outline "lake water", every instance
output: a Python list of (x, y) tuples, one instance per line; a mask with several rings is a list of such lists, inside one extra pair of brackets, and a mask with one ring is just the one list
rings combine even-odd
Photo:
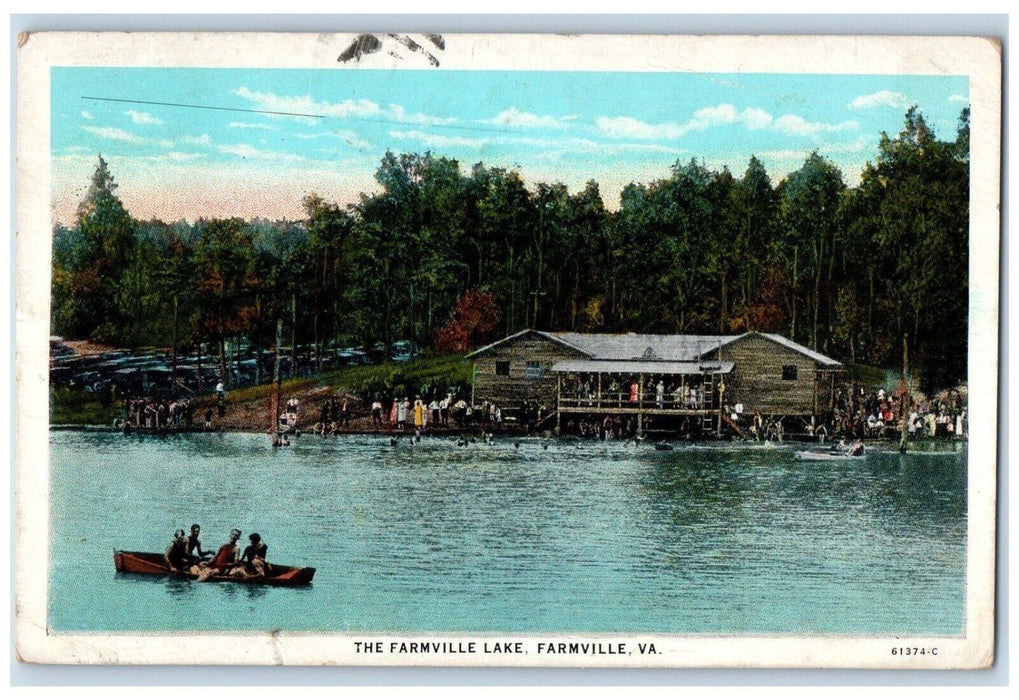
[[(52, 509), (49, 627), (57, 631), (248, 630), (453, 632), (782, 633), (955, 635), (963, 633), (966, 539), (966, 456), (962, 449), (906, 454), (872, 449), (862, 461), (818, 462), (797, 461), (792, 445), (775, 448), (729, 444), (678, 447), (673, 452), (619, 442), (543, 443), (537, 439), (460, 447), (445, 438), (391, 446), (384, 437), (299, 438), (292, 447), (272, 452), (265, 435), (209, 434), (164, 437), (54, 431), (51, 435)], [(205, 548), (218, 548), (233, 527), (263, 535), (272, 562), (318, 567), (312, 586), (294, 589), (198, 582), (114, 573), (113, 549), (163, 551), (175, 529), (201, 523)]]

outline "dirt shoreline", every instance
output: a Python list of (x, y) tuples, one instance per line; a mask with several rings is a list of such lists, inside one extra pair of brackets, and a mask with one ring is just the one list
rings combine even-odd
[[(388, 423), (388, 409), (384, 414), (382, 426), (375, 425), (371, 412), (371, 404), (354, 395), (334, 387), (320, 386), (282, 394), (280, 398), (281, 410), (285, 411), (287, 402), (292, 399), (298, 400), (297, 429), (301, 434), (314, 434), (322, 412), (322, 407), (331, 399), (340, 407), (345, 399), (351, 414), (348, 425), (333, 432), (328, 430), (326, 435), (414, 435), (415, 429), (413, 425), (401, 427)], [(131, 429), (140, 434), (158, 434), (216, 432), (272, 434), (272, 421), (269, 397), (240, 402), (232, 401), (228, 392), (222, 417), (214, 397), (205, 397), (193, 403), (190, 428), (169, 428), (160, 430), (152, 428)], [(456, 436), (466, 433), (479, 435), (483, 432), (505, 435), (527, 435), (528, 431), (517, 423), (509, 421), (497, 424), (481, 423), (463, 426), (451, 419), (447, 427), (428, 422), (422, 429), (422, 435), (441, 436)], [(117, 425), (58, 424), (49, 426), (51, 430), (87, 430), (99, 432), (122, 432), (124, 427)], [(203, 429), (207, 409), (212, 409), (211, 430)], [(543, 435), (545, 431), (535, 431), (533, 435)]]

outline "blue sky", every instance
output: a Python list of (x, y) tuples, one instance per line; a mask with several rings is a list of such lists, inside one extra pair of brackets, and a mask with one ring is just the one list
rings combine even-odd
[(432, 152), (458, 159), (465, 171), (475, 163), (518, 169), (528, 183), (559, 181), (576, 190), (591, 178), (599, 182), (606, 205), (615, 209), (623, 185), (667, 177), (671, 164), (695, 158), (715, 170), (727, 165), (738, 177), (752, 154), (759, 157), (776, 183), (815, 150), (836, 163), (848, 184), (855, 184), (866, 161), (875, 159), (880, 132), (898, 133), (907, 107), (916, 103), (941, 138), (954, 138), (959, 113), (969, 102), (966, 77), (586, 72), (54, 68), (52, 74), (53, 220), (70, 223), (100, 153), (108, 160), (125, 204), (137, 218), (195, 219), (200, 216), (301, 217), (301, 198), (312, 191), (344, 205), (376, 187), (373, 176), (383, 152)]

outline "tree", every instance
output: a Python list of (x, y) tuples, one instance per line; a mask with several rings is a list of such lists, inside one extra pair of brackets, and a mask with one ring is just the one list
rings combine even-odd
[(199, 330), (203, 338), (215, 342), (219, 353), (220, 372), (225, 381), (227, 377), (225, 342), (227, 338), (248, 331), (256, 314), (253, 302), (253, 291), (259, 282), (253, 275), (253, 250), (250, 235), (244, 220), (235, 219), (200, 220), (197, 225), (200, 232), (200, 242), (196, 257), (199, 277), (198, 288)]
[(764, 265), (768, 260), (778, 216), (778, 199), (764, 166), (755, 156), (751, 156), (744, 176), (731, 188), (731, 198), (728, 203), (732, 211), (734, 237), (726, 241), (729, 252), (735, 263), (740, 303), (747, 305), (756, 296)]
[(501, 318), (501, 312), (491, 293), (480, 289), (472, 289), (466, 291), (456, 302), (450, 321), (436, 333), (435, 346), (438, 351), (461, 354), (482, 346), (496, 339)]
[(76, 232), (62, 237), (61, 245), (55, 247), (54, 299), (57, 305), (54, 314), (60, 332), (76, 337), (90, 337), (96, 340), (118, 343), (130, 340), (128, 326), (131, 318), (126, 311), (131, 304), (131, 291), (126, 283), (135, 248), (135, 223), (115, 193), (117, 186), (105, 160), (100, 155), (86, 195), (78, 207)]
[(317, 370), (321, 370), (321, 363), (324, 353), (325, 339), (329, 337), (335, 338), (337, 331), (335, 323), (338, 313), (336, 306), (338, 298), (337, 291), (341, 282), (341, 259), (353, 225), (352, 217), (337, 205), (326, 201), (316, 194), (312, 193), (304, 198), (303, 203), (307, 218), (306, 228), (308, 233), (306, 275), (311, 298), (312, 332), (316, 354)]
[(915, 106), (907, 112), (903, 130), (893, 139), (883, 134), (877, 165), (864, 173), (866, 188), (878, 190), (880, 222), (876, 229), (876, 242), (887, 248), (893, 273), (886, 281), (888, 297), (892, 302), (901, 339), (901, 361), (904, 375), (909, 379), (913, 363), (920, 362), (922, 386), (929, 390), (952, 385), (966, 374), (966, 347), (968, 318), (968, 165), (960, 155), (960, 144), (938, 141)]
[(845, 187), (841, 173), (832, 163), (813, 151), (800, 169), (790, 174), (783, 183), (780, 194), (782, 219), (786, 228), (785, 259), (791, 274), (794, 295), (791, 318), (792, 328), (790, 334), (797, 337), (798, 283), (801, 275), (806, 275), (811, 283), (805, 297), (810, 314), (810, 332), (807, 343), (815, 349), (827, 350), (830, 334), (831, 307), (833, 303), (831, 291), (837, 241), (840, 237), (841, 225), (840, 214)]

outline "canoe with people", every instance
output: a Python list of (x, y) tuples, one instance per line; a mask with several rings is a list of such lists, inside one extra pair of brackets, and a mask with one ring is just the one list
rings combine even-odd
[(116, 572), (178, 577), (201, 581), (232, 582), (284, 586), (308, 585), (314, 577), (315, 568), (289, 566), (269, 563), (266, 559), (268, 547), (258, 533), (251, 533), (248, 538), (250, 543), (242, 552), (238, 544), (242, 533), (237, 529), (232, 530), (228, 540), (214, 553), (203, 549), (200, 540), (200, 526), (194, 524), (189, 535), (182, 529), (175, 531), (173, 540), (163, 553), (142, 552), (118, 550), (113, 553)]
[(853, 459), (865, 457), (865, 446), (863, 440), (857, 440), (854, 442), (847, 442), (843, 439), (837, 443), (833, 444), (827, 452), (799, 451), (796, 452), (796, 458), (801, 460), (814, 461), (840, 461), (848, 459)]

